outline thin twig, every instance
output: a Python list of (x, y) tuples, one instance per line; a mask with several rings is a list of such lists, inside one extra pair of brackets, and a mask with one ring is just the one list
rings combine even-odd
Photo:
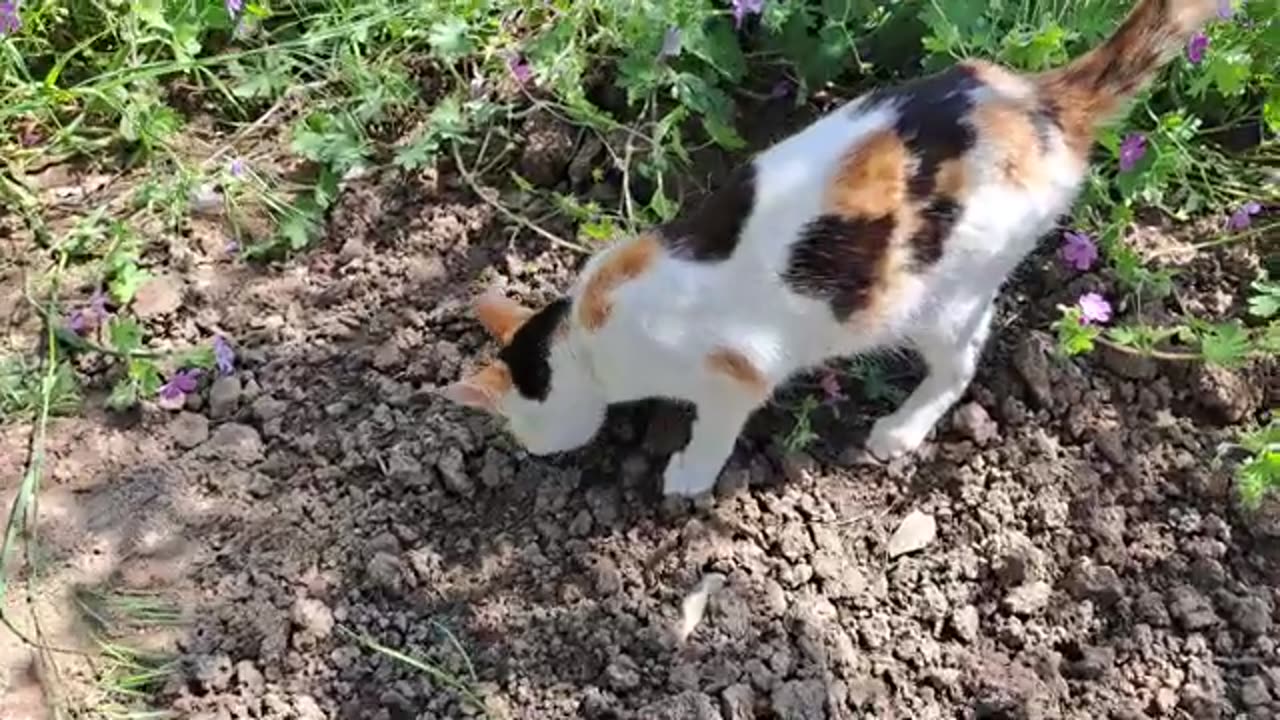
[(532, 231), (557, 246), (572, 250), (579, 253), (589, 255), (592, 251), (581, 245), (564, 239), (550, 232), (492, 198), (480, 188), (478, 182), (463, 162), (457, 144), (453, 142), (452, 151), (455, 162), (460, 175), (476, 196), (496, 210), (509, 220)]

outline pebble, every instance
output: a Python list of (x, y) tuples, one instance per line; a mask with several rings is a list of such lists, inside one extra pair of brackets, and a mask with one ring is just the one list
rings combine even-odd
[(972, 644), (978, 638), (980, 618), (978, 609), (972, 605), (966, 605), (957, 609), (950, 618), (951, 626), (957, 637), (966, 643)]
[(1272, 627), (1271, 609), (1264, 599), (1256, 596), (1251, 596), (1240, 601), (1236, 606), (1232, 615), (1232, 623), (1240, 630), (1248, 635), (1256, 636), (1265, 634)]
[(953, 414), (952, 422), (957, 432), (980, 445), (985, 445), (999, 437), (999, 429), (997, 424), (990, 416), (983, 406), (975, 402), (971, 402), (958, 407)]
[(209, 389), (209, 415), (214, 419), (221, 419), (232, 416), (238, 408), (242, 392), (241, 380), (232, 374), (231, 376), (221, 376), (215, 379)]
[(1185, 629), (1192, 631), (1204, 629), (1216, 624), (1219, 620), (1209, 600), (1189, 585), (1184, 585), (1173, 589), (1169, 594), (1167, 602), (1169, 615)]
[(167, 274), (162, 274), (153, 277), (140, 286), (133, 300), (133, 311), (141, 320), (150, 320), (173, 312), (181, 308), (183, 297), (183, 285), (177, 277)]
[(250, 464), (260, 461), (263, 456), (263, 443), (257, 430), (253, 427), (237, 423), (225, 423), (215, 430), (204, 447), (211, 455), (242, 464)]
[(193, 448), (208, 440), (210, 433), (208, 420), (201, 414), (189, 412), (180, 412), (170, 422), (168, 428), (170, 436), (178, 446), (187, 449)]
[(1007, 609), (1017, 615), (1026, 616), (1035, 615), (1046, 607), (1052, 594), (1052, 588), (1047, 582), (1035, 581), (1018, 587), (1013, 590), (1005, 597), (1004, 602)]
[(446, 487), (457, 494), (468, 497), (474, 494), (474, 485), (466, 473), (464, 458), (461, 449), (455, 446), (445, 450), (437, 463), (437, 467)]

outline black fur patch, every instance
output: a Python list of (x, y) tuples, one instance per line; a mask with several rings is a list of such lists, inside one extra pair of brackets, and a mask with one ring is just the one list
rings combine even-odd
[(868, 304), (882, 260), (888, 251), (895, 220), (891, 215), (872, 220), (849, 218), (837, 215), (824, 215), (808, 223), (793, 246), (783, 280), (798, 294), (829, 300), (835, 318), (841, 322)]
[(737, 169), (724, 185), (705, 198), (692, 212), (667, 224), (660, 229), (660, 235), (677, 256), (704, 262), (719, 262), (731, 257), (739, 241), (742, 230), (754, 207), (756, 172), (754, 164), (750, 163)]
[(866, 106), (892, 101), (900, 114), (895, 127), (910, 152), (917, 160), (915, 171), (908, 180), (908, 192), (913, 202), (927, 202), (923, 226), (907, 240), (913, 246), (913, 256), (918, 263), (931, 264), (942, 257), (942, 246), (954, 222), (958, 209), (953, 198), (935, 197), (937, 172), (942, 163), (962, 156), (974, 146), (977, 136), (966, 120), (973, 108), (972, 92), (984, 84), (971, 66), (957, 65), (944, 71), (896, 86), (873, 92)]
[(549, 357), (552, 337), (565, 318), (570, 308), (570, 298), (560, 298), (547, 305), (527, 320), (514, 335), (510, 343), (499, 351), (498, 358), (509, 367), (514, 384), (522, 396), (532, 400), (545, 400), (549, 393), (551, 385), (551, 372)]
[(911, 242), (913, 264), (918, 268), (927, 267), (937, 262), (943, 256), (943, 245), (955, 222), (959, 213), (959, 205), (952, 199), (938, 195), (921, 212), (921, 227), (912, 235)]

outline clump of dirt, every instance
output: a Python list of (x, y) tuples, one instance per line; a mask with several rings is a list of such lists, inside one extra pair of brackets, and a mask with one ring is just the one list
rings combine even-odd
[[(537, 301), (565, 288), (582, 259), (506, 233), (492, 209), (447, 172), (437, 176), (373, 176), (349, 187), (332, 216), (326, 243), (283, 268), (228, 268), (225, 257), (199, 256), (175, 277), (188, 308), (232, 338), (239, 354), (237, 374), (178, 411), (147, 408), (126, 428), (94, 415), (56, 423), (49, 493), (81, 493), (48, 523), (67, 564), (95, 553), (95, 579), (183, 598), (192, 622), (173, 642), (181, 665), (157, 699), (182, 717), (205, 718), (698, 718), (807, 720), (831, 717), (1008, 718), (1272, 717), (1280, 708), (1280, 632), (1275, 628), (1277, 536), (1234, 510), (1229, 470), (1213, 461), (1234, 423), (1263, 407), (1256, 377), (1216, 371), (1192, 374), (1170, 364), (1059, 359), (1036, 328), (1079, 292), (1047, 256), (1032, 260), (1006, 295), (1002, 322), (977, 380), (921, 457), (884, 466), (853, 464), (843, 439), (870, 426), (870, 407), (848, 400), (815, 413), (822, 440), (806, 454), (783, 453), (775, 436), (791, 419), (777, 407), (756, 418), (721, 480), (715, 505), (692, 508), (659, 501), (660, 469), (688, 430), (682, 410), (658, 403), (616, 408), (599, 440), (583, 451), (548, 460), (523, 453), (493, 420), (452, 406), (432, 392), (494, 351), (468, 310), (477, 289), (495, 282)], [(553, 184), (569, 171), (574, 147), (544, 127), (527, 162)], [(932, 516), (938, 536), (920, 550), (889, 559), (887, 540), (912, 511)], [(440, 668), (429, 674), (370, 648), (366, 639)], [(1203, 284), (1236, 285), (1224, 263)], [(702, 611), (690, 633), (687, 599)], [(4, 458), (19, 439), (6, 434)]]

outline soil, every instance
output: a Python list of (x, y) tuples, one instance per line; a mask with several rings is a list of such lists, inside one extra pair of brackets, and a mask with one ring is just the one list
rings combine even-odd
[[(68, 642), (82, 629), (65, 603), (74, 584), (157, 592), (181, 602), (187, 622), (159, 641), (178, 655), (177, 669), (152, 702), (185, 718), (409, 719), (462, 717), (817, 720), (823, 718), (1270, 718), (1280, 712), (1279, 515), (1245, 516), (1235, 505), (1229, 465), (1215, 459), (1237, 423), (1280, 403), (1274, 365), (1208, 372), (1114, 354), (1064, 361), (1042, 333), (1060, 304), (1112, 282), (1105, 275), (1068, 276), (1048, 248), (1013, 278), (978, 378), (922, 454), (884, 466), (863, 463), (856, 451), (872, 419), (891, 407), (864, 399), (856, 377), (845, 380), (849, 400), (826, 404), (814, 414), (819, 440), (802, 452), (786, 452), (778, 439), (792, 427), (786, 404), (804, 392), (805, 378), (752, 421), (710, 504), (662, 502), (659, 472), (688, 431), (684, 411), (659, 402), (617, 408), (595, 444), (571, 455), (543, 459), (524, 454), (493, 420), (449, 405), (432, 392), (495, 350), (467, 310), (470, 297), (495, 282), (535, 304), (565, 288), (581, 258), (513, 229), (444, 167), (438, 175), (372, 174), (347, 186), (320, 245), (278, 267), (249, 266), (226, 255), (222, 243), (176, 238), (151, 262), (162, 284), (148, 290), (149, 327), (163, 343), (197, 343), (216, 327), (234, 342), (239, 367), (175, 410), (148, 404), (128, 416), (106, 413), (92, 396), (84, 415), (55, 421), (40, 506), (47, 632)], [(1197, 259), (1185, 300), (1212, 310), (1250, 281), (1259, 259), (1238, 247)], [(578, 139), (550, 123), (525, 161), (542, 182), (565, 186)], [(11, 671), (2, 717), (36, 717), (29, 650), (7, 636), (0, 650)], [(912, 512), (933, 517), (937, 537), (907, 538), (916, 551), (889, 557), (889, 539)], [(0, 434), (0, 478), (18, 479), (29, 427), (17, 425)], [(372, 650), (362, 638), (440, 667), (453, 681)], [(12, 330), (32, 323), (17, 306), (5, 320)]]

